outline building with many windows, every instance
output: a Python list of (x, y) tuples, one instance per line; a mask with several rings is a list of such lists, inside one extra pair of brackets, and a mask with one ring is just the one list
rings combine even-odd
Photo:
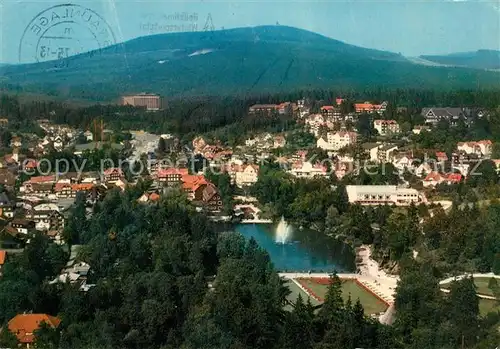
[(265, 115), (269, 116), (277, 114), (281, 108), (280, 105), (272, 104), (256, 104), (249, 107), (249, 114), (256, 114)]
[(144, 107), (148, 110), (159, 110), (163, 108), (162, 98), (160, 95), (156, 94), (141, 93), (136, 95), (122, 96), (122, 105), (129, 105), (137, 107)]
[(374, 129), (376, 129), (381, 136), (391, 134), (398, 133), (400, 132), (400, 128), (398, 123), (394, 120), (375, 120), (374, 123)]
[(342, 131), (337, 132), (328, 132), (326, 138), (323, 137), (318, 139), (317, 143), (317, 147), (328, 151), (335, 151), (345, 147), (351, 145), (355, 144), (357, 140), (357, 134), (354, 132)]
[(350, 203), (354, 204), (369, 205), (387, 205), (408, 206), (412, 203), (417, 204), (426, 202), (425, 197), (415, 189), (409, 188), (401, 188), (394, 185), (347, 185), (346, 189), (348, 197)]
[(182, 183), (183, 176), (187, 176), (189, 174), (187, 168), (159, 168), (156, 174), (157, 181), (164, 183), (168, 186), (173, 186), (178, 185)]

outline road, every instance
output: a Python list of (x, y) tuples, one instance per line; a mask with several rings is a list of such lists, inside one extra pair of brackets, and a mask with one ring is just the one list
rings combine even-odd
[(157, 147), (159, 140), (160, 136), (146, 132), (138, 131), (132, 131), (131, 133), (135, 138), (130, 142), (134, 147), (133, 152), (129, 159), (130, 161), (135, 160), (139, 160), (141, 154), (150, 152), (154, 152)]

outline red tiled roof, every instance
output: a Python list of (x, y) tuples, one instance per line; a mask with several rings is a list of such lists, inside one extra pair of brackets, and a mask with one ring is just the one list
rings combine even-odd
[(480, 144), (485, 145), (492, 145), (492, 144), (491, 140), (482, 140), (478, 141), (462, 142), (458, 142), (457, 145), (458, 147), (466, 145), (470, 147), (474, 147), (480, 145)]
[(154, 201), (156, 201), (160, 199), (160, 195), (157, 194), (157, 193), (153, 193), (149, 196), (149, 200)]
[(367, 102), (363, 103), (358, 103), (354, 104), (355, 110), (359, 112), (359, 111), (363, 111), (380, 110), (382, 107), (382, 105), (377, 105), (370, 103)]
[(380, 120), (374, 120), (375, 124), (385, 124), (383, 123), (390, 124), (396, 124), (398, 123), (394, 120), (384, 120), (378, 119)]
[(195, 191), (202, 185), (208, 184), (209, 183), (205, 178), (203, 175), (186, 175), (182, 177), (183, 185), (183, 189), (192, 190), (190, 191)]
[(0, 251), (0, 266), (4, 264), (5, 262), (7, 252), (5, 251)]
[(104, 171), (104, 175), (110, 175), (114, 173), (118, 173), (120, 176), (123, 175), (123, 172), (121, 168), (110, 168)]
[(54, 187), (54, 192), (59, 192), (66, 188), (70, 187), (72, 191), (83, 191), (92, 189), (95, 185), (92, 183), (71, 184), (67, 183), (56, 183)]
[(180, 168), (182, 169), (174, 168), (159, 168), (157, 172), (157, 177), (165, 177), (165, 176), (178, 174), (182, 176), (184, 175), (188, 175), (188, 169), (186, 168)]
[(444, 152), (436, 152), (435, 154), (438, 159), (440, 158), (444, 159), (448, 159), (447, 154)]
[(492, 145), (492, 141), (490, 140), (483, 140), (479, 141), (476, 143), (481, 144), (488, 145)]
[(38, 164), (37, 163), (35, 160), (28, 160), (24, 165), (25, 168), (36, 168)]
[(21, 314), (17, 315), (9, 321), (8, 326), (9, 330), (15, 335), (20, 343), (33, 343), (35, 338), (34, 333), (40, 326), (44, 322), (48, 325), (53, 328), (57, 328), (61, 321), (59, 318), (55, 317), (45, 314)]
[(424, 181), (435, 181), (439, 182), (439, 181), (443, 180), (443, 176), (439, 173), (434, 171), (432, 171), (425, 177)]
[(457, 183), (461, 181), (462, 179), (462, 175), (458, 173), (451, 173), (447, 175), (447, 179), (448, 181)]
[(321, 110), (332, 110), (335, 108), (332, 106), (323, 106), (322, 105)]
[(28, 181), (28, 182), (33, 183), (46, 183), (55, 182), (55, 175), (50, 175), (48, 176), (39, 176), (31, 177)]

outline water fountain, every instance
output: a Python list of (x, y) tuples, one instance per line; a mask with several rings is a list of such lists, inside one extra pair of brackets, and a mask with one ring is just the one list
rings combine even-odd
[(292, 228), (288, 225), (284, 219), (284, 217), (281, 217), (280, 221), (276, 229), (276, 242), (283, 245), (287, 243), (289, 238), (290, 238)]

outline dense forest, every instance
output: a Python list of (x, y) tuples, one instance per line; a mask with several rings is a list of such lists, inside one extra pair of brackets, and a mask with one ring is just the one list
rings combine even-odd
[(261, 26), (223, 30), (161, 34), (141, 37), (100, 50), (98, 55), (81, 54), (57, 60), (23, 65), (11, 65), (0, 67), (0, 87), (22, 93), (43, 93), (55, 96), (72, 97), (107, 102), (123, 94), (150, 91), (167, 96), (234, 95), (245, 96), (260, 90), (270, 93), (292, 91), (302, 87), (321, 88), (342, 87), (346, 89), (360, 89), (387, 86), (394, 88), (419, 88), (446, 89), (498, 87), (499, 72), (459, 67), (433, 67), (414, 63), (400, 54), (358, 47), (303, 30), (283, 25)]
[[(77, 197), (64, 231), (64, 238), (71, 245), (82, 245), (76, 259), (92, 265), (87, 283), (96, 285), (84, 293), (72, 284), (50, 283), (61, 271), (69, 257), (68, 248), (50, 243), (46, 235), (36, 234), (23, 252), (9, 258), (3, 267), (0, 282), (0, 327), (17, 314), (30, 311), (58, 315), (62, 321), (58, 332), (43, 326), (37, 333), (36, 347), (73, 349), (152, 348), (215, 348), (242, 349), (246, 348), (377, 349), (453, 349), (457, 348), (488, 349), (500, 344), (499, 311), (481, 315), (473, 281), (467, 278), (451, 283), (449, 294), (441, 293), (438, 282), (446, 275), (472, 271), (500, 273), (500, 204), (493, 200), (484, 205), (486, 199), (497, 196), (499, 181), (492, 162), (486, 160), (479, 169), (484, 175), (456, 185), (438, 188), (439, 194), (452, 196), (453, 205), (448, 213), (435, 206), (414, 206), (399, 208), (385, 206), (369, 208), (348, 204), (345, 186), (349, 184), (396, 184), (400, 179), (391, 170), (377, 176), (357, 175), (308, 180), (294, 180), (276, 165), (262, 165), (257, 182), (250, 191), (263, 205), (263, 212), (272, 218), (282, 216), (296, 223), (344, 240), (354, 246), (372, 244), (375, 258), (400, 275), (395, 304), (396, 322), (390, 327), (364, 316), (362, 305), (355, 299), (342, 301), (339, 278), (332, 272), (331, 283), (323, 306), (317, 310), (305, 299), (290, 300), (288, 290), (274, 269), (268, 254), (252, 240), (247, 241), (238, 234), (221, 232), (191, 205), (184, 194), (173, 190), (164, 195), (158, 204), (139, 204), (137, 200), (149, 186), (142, 181), (122, 192), (112, 190), (88, 212), (82, 195)], [(135, 128), (174, 133), (187, 140), (203, 132), (231, 144), (253, 130), (280, 130), (295, 126), (291, 116), (247, 116), (247, 107), (252, 104), (314, 97), (323, 102), (314, 102), (312, 108), (331, 103), (337, 94), (333, 91), (300, 92), (292, 95), (263, 96), (247, 99), (228, 98), (172, 101), (166, 111), (151, 112), (129, 107), (99, 105), (78, 107), (52, 102), (20, 102), (15, 98), (3, 95), (0, 100), (0, 116), (9, 118), (8, 132), (0, 134), (5, 145), (8, 133), (36, 130), (35, 121), (43, 118), (85, 129), (97, 118), (103, 118), (106, 126), (119, 130)], [(376, 91), (349, 95), (354, 99), (387, 100), (409, 107), (405, 113), (388, 110), (393, 116), (417, 124), (418, 108), (428, 105), (453, 105), (482, 107), (491, 111), (490, 116), (470, 127), (447, 128), (440, 124), (436, 131), (416, 139), (416, 145), (423, 148), (476, 137), (499, 140), (498, 123), (500, 114), (493, 110), (500, 104), (498, 93), (488, 91), (445, 93), (414, 91)], [(209, 178), (220, 187), (222, 197), (229, 198), (235, 193), (226, 174)], [(15, 338), (6, 330), (0, 333), (0, 347), (15, 347)], [(89, 154), (97, 163), (102, 156), (120, 156), (107, 149)], [(311, 142), (304, 134), (294, 133), (301, 143)], [(72, 155), (64, 153), (50, 155), (51, 160)], [(284, 310), (291, 302), (292, 310)]]
[(402, 260), (412, 255), (413, 251), (419, 251), (419, 260), (426, 260), (433, 263), (442, 275), (453, 272), (494, 272), (500, 275), (500, 239), (499, 233), (500, 204), (494, 200), (487, 205), (482, 205), (477, 195), (484, 193), (484, 198), (497, 195), (500, 182), (492, 164), (484, 163), (479, 169), (484, 175), (473, 177), (469, 182), (451, 186), (442, 185), (455, 195), (454, 202), (450, 212), (444, 212), (443, 209), (425, 205), (411, 206), (407, 209), (388, 206), (370, 207), (362, 207), (358, 205), (349, 205), (345, 188), (347, 184), (397, 184), (397, 177), (389, 170), (390, 164), (386, 164), (387, 176), (381, 175), (382, 171), (376, 171), (379, 175), (369, 176), (363, 171), (357, 176), (346, 176), (340, 181), (333, 177), (328, 179), (295, 179), (275, 166), (265, 166), (261, 168), (257, 182), (252, 188), (252, 192), (264, 206), (264, 212), (274, 217), (283, 216), (299, 225), (312, 227), (326, 234), (344, 238), (355, 245), (373, 244), (376, 258), (389, 267), (393, 267)]
[[(5, 263), (0, 281), (0, 323), (4, 323), (17, 313), (30, 310), (58, 315), (63, 321), (58, 332), (43, 326), (37, 333), (37, 347), (44, 348), (268, 348), (378, 348), (382, 349), (413, 348), (455, 348), (464, 341), (467, 348), (489, 348), (500, 339), (496, 328), (500, 315), (492, 313), (486, 317), (480, 317), (474, 287), (469, 278), (453, 283), (448, 297), (439, 292), (435, 269), (405, 259), (396, 298), (397, 322), (392, 326), (386, 326), (364, 316), (361, 304), (356, 300), (342, 301), (339, 278), (333, 274), (324, 305), (317, 312), (308, 301), (299, 297), (290, 311), (284, 310), (289, 292), (275, 271), (266, 252), (259, 248), (253, 239), (248, 241), (234, 233), (217, 234), (205, 217), (195, 212), (182, 194), (173, 191), (155, 205), (137, 205), (140, 189), (135, 188), (124, 192), (112, 191), (95, 208), (92, 218), (86, 218), (83, 198), (78, 198), (66, 230), (70, 241), (84, 244), (77, 258), (92, 265), (88, 281), (97, 285), (85, 293), (70, 284), (48, 284), (64, 265), (68, 254), (60, 247), (49, 243), (44, 236), (37, 235), (23, 253)], [(15, 338), (8, 331), (1, 331), (0, 346), (10, 346)]]
[[(179, 99), (167, 99), (167, 108), (163, 111), (149, 112), (139, 108), (106, 104), (98, 104), (87, 106), (81, 106), (67, 102), (33, 100), (20, 102), (16, 97), (5, 95), (0, 96), (0, 116), (9, 118), (13, 130), (27, 128), (34, 119), (48, 119), (55, 123), (62, 123), (85, 129), (92, 129), (95, 119), (103, 120), (107, 128), (118, 130), (143, 129), (160, 133), (172, 133), (180, 135), (184, 139), (192, 139), (195, 135), (209, 132), (223, 141), (240, 140), (250, 131), (260, 130), (281, 131), (295, 127), (293, 119), (290, 115), (267, 117), (256, 115), (248, 115), (248, 107), (256, 103), (277, 103), (305, 98), (310, 102), (312, 111), (319, 111), (320, 106), (333, 104), (336, 97), (341, 96), (352, 101), (389, 101), (389, 106), (386, 117), (413, 125), (423, 122), (418, 117), (421, 108), (431, 106), (445, 106), (468, 107), (489, 110), (495, 110), (500, 104), (500, 93), (494, 90), (476, 91), (467, 90), (451, 92), (439, 92), (431, 90), (401, 90), (379, 89), (362, 91), (336, 90), (301, 90), (293, 93), (250, 95), (242, 97), (235, 96), (221, 97), (195, 97)], [(406, 107), (404, 112), (397, 113), (397, 107)], [(485, 130), (491, 134), (497, 135), (494, 129)]]

